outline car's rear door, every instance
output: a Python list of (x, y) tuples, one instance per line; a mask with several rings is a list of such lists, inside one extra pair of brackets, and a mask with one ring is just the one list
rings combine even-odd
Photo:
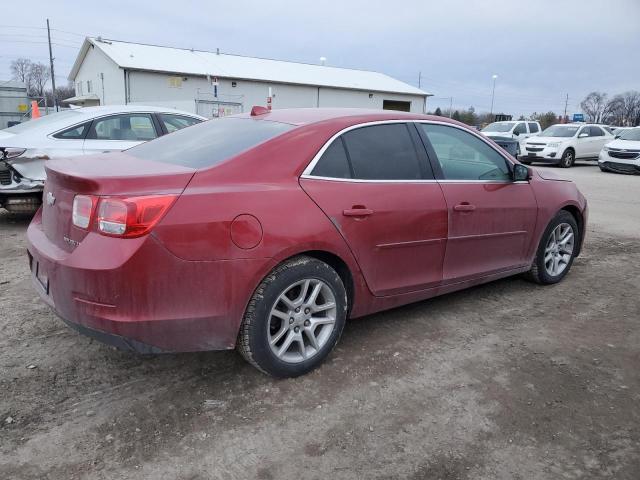
[(601, 127), (597, 126), (590, 126), (591, 141), (591, 145), (590, 156), (597, 157), (605, 144), (611, 141), (611, 137), (607, 135)]
[(526, 265), (527, 249), (531, 241), (537, 215), (537, 204), (529, 182), (512, 182), (509, 161), (481, 137), (455, 125), (421, 122), (416, 124), (425, 142), (436, 176), (442, 187), (448, 207), (449, 230), (443, 272), (444, 283), (453, 283), (512, 269)]
[(128, 113), (107, 116), (95, 119), (92, 123), (91, 127), (84, 141), (83, 148), (83, 152), (86, 154), (117, 151), (122, 151), (137, 145), (146, 141), (152, 140), (158, 136), (158, 130), (151, 114), (147, 113)]
[(323, 211), (340, 232), (353, 253), (373, 294), (383, 296), (428, 288), (440, 284), (447, 232), (447, 214), (445, 200), (439, 184), (435, 181), (426, 155), (414, 126), (403, 122), (384, 122), (352, 128), (335, 137), (316, 156), (300, 179), (301, 186)]
[(170, 113), (160, 113), (156, 114), (162, 131), (161, 132), (162, 135), (176, 131), (202, 122), (204, 120), (194, 117)]

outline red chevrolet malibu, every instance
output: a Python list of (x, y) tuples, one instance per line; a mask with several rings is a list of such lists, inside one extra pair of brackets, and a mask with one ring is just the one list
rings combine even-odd
[(28, 228), (28, 249), (33, 282), (42, 297), (68, 325), (110, 344), (140, 352), (171, 352), (238, 348), (244, 358), (263, 371), (276, 376), (297, 376), (319, 365), (337, 342), (347, 320), (523, 272), (541, 285), (560, 282), (581, 250), (587, 218), (587, 202), (573, 183), (524, 167), (485, 137), (459, 123), (443, 118), (397, 112), (329, 109), (267, 110), (254, 106), (253, 113), (209, 121), (165, 136), (122, 153), (49, 161), (43, 206)]

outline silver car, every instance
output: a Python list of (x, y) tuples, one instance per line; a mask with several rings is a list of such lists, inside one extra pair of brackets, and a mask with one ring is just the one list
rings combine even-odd
[(129, 105), (125, 106), (107, 106), (72, 109), (50, 114), (0, 131), (0, 207), (14, 213), (34, 213), (41, 203), (45, 174), (45, 162), (49, 159), (124, 150), (171, 132), (206, 120), (206, 118), (191, 113), (159, 107)]

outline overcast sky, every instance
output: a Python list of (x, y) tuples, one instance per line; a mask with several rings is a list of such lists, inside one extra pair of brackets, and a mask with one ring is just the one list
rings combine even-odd
[(21, 56), (48, 63), (46, 39), (46, 17), (51, 21), (57, 83), (64, 83), (85, 35), (137, 42), (199, 49), (312, 63), (318, 63), (321, 56), (326, 56), (328, 65), (380, 71), (415, 86), (422, 71), (422, 88), (435, 96), (428, 101), (428, 109), (447, 108), (452, 96), (454, 107), (466, 108), (472, 105), (478, 112), (490, 110), (492, 75), (497, 74), (494, 110), (518, 115), (551, 110), (562, 114), (566, 93), (569, 97), (568, 114), (577, 111), (579, 102), (589, 91), (598, 90), (613, 94), (640, 87), (640, 0), (510, 0), (336, 1), (233, 0), (221, 1), (155, 0), (82, 2), (63, 0), (32, 0), (27, 4), (15, 1), (3, 2), (0, 24), (0, 80), (10, 78), (10, 62)]

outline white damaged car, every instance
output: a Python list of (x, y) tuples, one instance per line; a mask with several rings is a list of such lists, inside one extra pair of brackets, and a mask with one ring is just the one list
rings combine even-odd
[(602, 171), (609, 171), (618, 173), (635, 174), (640, 174), (640, 127), (623, 130), (612, 142), (605, 145), (599, 154), (598, 165)]
[(55, 158), (125, 150), (144, 142), (207, 119), (197, 115), (168, 108), (133, 105), (92, 107), (65, 110), (28, 121), (0, 131), (0, 207), (14, 213), (34, 213), (41, 203), (45, 174), (45, 161)]

